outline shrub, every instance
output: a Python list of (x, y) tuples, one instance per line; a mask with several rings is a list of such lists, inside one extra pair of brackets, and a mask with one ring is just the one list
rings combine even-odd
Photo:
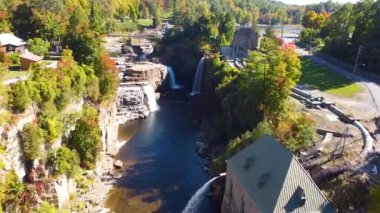
[(39, 121), (41, 129), (45, 130), (45, 137), (47, 141), (52, 142), (60, 136), (63, 128), (63, 123), (60, 118), (59, 113), (54, 104), (52, 101), (50, 101), (43, 104), (40, 116), (40, 121)]
[(40, 38), (33, 38), (28, 40), (28, 49), (35, 54), (42, 56), (44, 56), (48, 53), (50, 46), (50, 42), (44, 39)]
[(95, 164), (98, 155), (101, 150), (102, 145), (101, 138), (101, 131), (98, 125), (98, 113), (96, 109), (92, 107), (85, 107), (83, 111), (82, 117), (77, 121), (75, 129), (71, 133), (69, 139), (68, 147), (75, 150), (78, 152), (82, 166), (88, 168), (93, 168)]
[(24, 191), (25, 187), (21, 180), (20, 181), (16, 174), (14, 170), (10, 171), (5, 175), (5, 179), (4, 183), (2, 187), (0, 187), (0, 201), (2, 205), (3, 206), (12, 205), (16, 205), (17, 202), (21, 195)]
[(42, 157), (41, 148), (44, 142), (44, 134), (43, 130), (39, 128), (36, 124), (29, 124), (25, 125), (22, 132), (21, 137), (22, 146), (24, 155), (26, 160), (31, 160), (38, 159)]
[(24, 82), (20, 82), (20, 81), (11, 86), (9, 93), (9, 105), (12, 109), (14, 111), (19, 112), (23, 112), (30, 106), (32, 101), (30, 97), (26, 86)]
[(39, 205), (41, 206), (37, 209), (36, 213), (56, 213), (60, 212), (54, 207), (55, 206), (45, 201), (44, 201)]
[(16, 52), (13, 53), (12, 52), (9, 56), (10, 60), (11, 61), (13, 65), (19, 65), (20, 63), (20, 54)]
[(48, 156), (48, 161), (52, 166), (54, 175), (58, 175), (67, 174), (71, 177), (73, 177), (79, 166), (79, 157), (77, 153), (65, 147), (60, 147), (58, 150), (50, 152)]

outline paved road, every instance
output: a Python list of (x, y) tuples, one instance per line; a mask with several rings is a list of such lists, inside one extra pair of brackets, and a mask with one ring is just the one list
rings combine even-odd
[(323, 65), (327, 67), (331, 70), (337, 73), (347, 77), (349, 79), (351, 79), (361, 84), (368, 89), (371, 94), (373, 102), (377, 108), (377, 113), (376, 117), (380, 116), (380, 85), (376, 83), (364, 78), (360, 76), (354, 75), (353, 76), (352, 71), (343, 69), (344, 68), (339, 67), (328, 62), (314, 55), (309, 55), (309, 53), (303, 49), (299, 48), (298, 47), (296, 51), (298, 55), (303, 56), (309, 56), (311, 60), (315, 62), (316, 63)]

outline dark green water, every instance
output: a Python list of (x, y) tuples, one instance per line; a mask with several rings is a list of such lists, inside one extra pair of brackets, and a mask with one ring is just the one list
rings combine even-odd
[[(193, 123), (191, 117), (189, 104), (183, 102), (179, 100), (163, 100), (159, 102), (160, 110), (152, 114), (145, 120), (128, 124), (121, 129), (119, 135), (130, 136), (132, 137), (120, 150), (119, 157), (124, 163), (126, 168), (123, 176), (119, 182), (120, 187), (114, 189), (110, 194), (107, 202), (109, 207), (118, 212), (171, 212), (176, 213), (182, 211), (193, 194), (209, 179), (207, 174), (204, 172), (202, 159), (196, 154), (195, 149), (197, 136), (200, 130), (198, 126)], [(212, 212), (209, 199), (205, 198), (201, 207), (202, 212)]]

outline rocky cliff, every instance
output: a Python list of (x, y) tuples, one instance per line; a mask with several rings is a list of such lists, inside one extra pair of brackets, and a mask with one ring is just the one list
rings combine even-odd
[(157, 97), (154, 91), (160, 86), (167, 76), (167, 67), (161, 64), (157, 64), (148, 62), (143, 63), (129, 64), (119, 64), (119, 66), (121, 81), (117, 94), (117, 99), (116, 103), (117, 109), (117, 114), (116, 119), (118, 124), (124, 123), (133, 120), (142, 119), (149, 115), (149, 113), (158, 109), (156, 102)]
[(31, 123), (36, 118), (32, 106), (30, 109), (26, 110), (26, 112), (18, 116), (18, 118), (14, 125), (7, 127), (0, 127), (0, 133), (2, 136), (2, 140), (6, 140), (5, 147), (6, 154), (4, 161), (4, 169), (7, 171), (14, 170), (19, 178), (20, 180), (24, 177), (26, 173), (24, 163), (22, 148), (20, 143), (20, 139), (19, 135), (22, 130), (26, 124)]
[(162, 83), (165, 79), (167, 74), (167, 67), (161, 64), (157, 64), (149, 62), (145, 62), (141, 63), (126, 64), (124, 71), (123, 69), (124, 74), (122, 79), (122, 82), (129, 82), (133, 84), (140, 84), (143, 82), (147, 82), (151, 85), (152, 85), (154, 89), (157, 89)]

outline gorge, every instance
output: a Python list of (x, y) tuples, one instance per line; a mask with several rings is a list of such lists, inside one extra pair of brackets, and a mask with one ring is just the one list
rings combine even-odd
[[(113, 187), (109, 192), (104, 206), (116, 212), (179, 212), (183, 210), (192, 196), (208, 179), (208, 175), (204, 168), (205, 161), (196, 153), (197, 138), (200, 132), (199, 127), (193, 123), (190, 106), (188, 102), (188, 93), (183, 90), (177, 90), (183, 87), (177, 83), (174, 68), (148, 62), (126, 63), (122, 60), (117, 59), (121, 81), (117, 95), (117, 114), (116, 119), (119, 126), (118, 142), (125, 142), (116, 155), (116, 159), (122, 163), (121, 177), (117, 179)], [(197, 94), (200, 93), (203, 65), (205, 58), (202, 58), (198, 66), (195, 82)], [(156, 103), (156, 99), (160, 95), (155, 93), (155, 89), (161, 88), (166, 81), (171, 90)], [(212, 212), (212, 207), (208, 199), (197, 199), (197, 203), (204, 212)], [(206, 190), (203, 191), (201, 196), (204, 196)]]
[[(118, 140), (122, 141), (129, 140), (120, 150), (117, 158), (123, 162), (123, 175), (117, 182), (116, 186), (110, 192), (105, 206), (116, 212), (180, 212), (185, 208), (186, 204), (191, 197), (203, 183), (207, 182), (208, 176), (203, 167), (203, 161), (195, 152), (197, 136), (199, 133), (199, 127), (191, 122), (191, 115), (189, 106), (183, 99), (188, 95), (183, 93), (180, 98), (171, 99), (166, 97), (159, 101), (160, 110), (152, 113), (144, 120), (136, 121), (120, 127), (119, 136), (125, 135)], [(211, 204), (206, 200), (200, 203), (202, 212), (211, 212)]]

